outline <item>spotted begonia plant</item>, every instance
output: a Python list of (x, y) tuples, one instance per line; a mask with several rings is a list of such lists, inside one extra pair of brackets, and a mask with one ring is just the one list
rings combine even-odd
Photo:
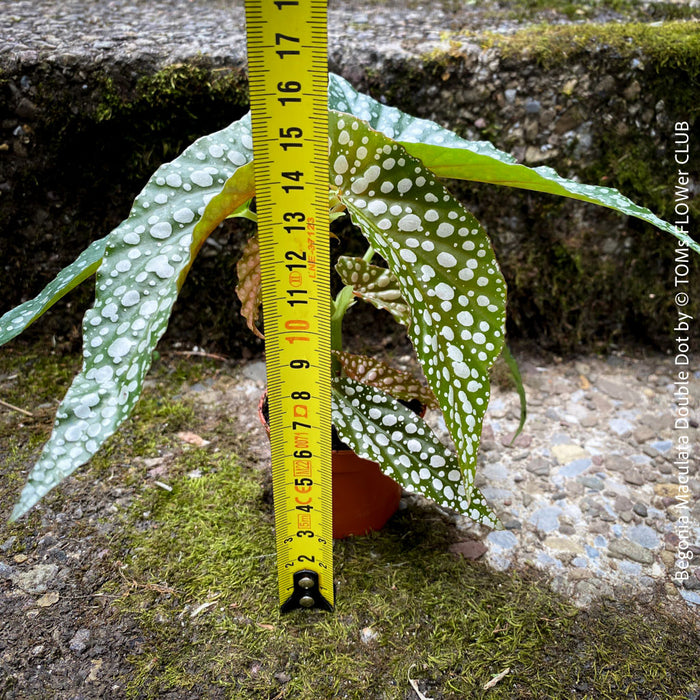
[[(700, 248), (689, 237), (611, 189), (584, 185), (560, 177), (548, 167), (529, 169), (486, 142), (469, 142), (429, 121), (413, 118), (355, 91), (346, 81), (332, 74), (329, 85), (329, 197), (332, 219), (347, 212), (371, 245), (363, 258), (341, 258), (336, 268), (345, 286), (333, 303), (333, 422), (341, 438), (360, 455), (373, 459), (407, 489), (421, 493), (480, 522), (496, 526), (498, 521), (473, 483), (483, 415), (489, 402), (489, 369), (503, 348), (506, 287), (486, 234), (477, 221), (449, 193), (437, 178), (457, 178), (547, 192), (603, 205), (650, 222), (700, 253)], [(73, 287), (96, 272), (96, 302), (83, 319), (84, 363), (57, 411), (54, 429), (10, 517), (15, 520), (95, 453), (131, 412), (140, 394), (154, 348), (165, 329), (177, 295), (200, 247), (221, 221), (230, 216), (256, 217), (249, 206), (255, 194), (250, 117), (246, 116), (223, 130), (198, 140), (173, 161), (160, 167), (137, 198), (127, 219), (104, 238), (93, 243), (34, 299), (19, 306), (0, 318), (0, 345), (16, 336)], [(429, 387), (375, 360), (343, 353), (338, 332), (343, 315), (355, 297), (385, 309), (407, 327)], [(257, 242), (253, 237), (246, 247), (239, 268), (242, 311), (255, 333), (260, 304)], [(441, 408), (455, 447), (455, 454), (441, 444), (424, 421), (396, 400), (414, 397)], [(371, 265), (375, 253), (385, 261), (386, 267)]]

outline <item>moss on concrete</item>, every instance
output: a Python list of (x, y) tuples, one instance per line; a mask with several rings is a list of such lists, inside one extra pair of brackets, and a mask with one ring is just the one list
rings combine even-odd
[(486, 697), (483, 687), (494, 675), (510, 667), (510, 672), (487, 696), (495, 698), (569, 698), (574, 689), (594, 697), (649, 696), (660, 693), (679, 698), (693, 683), (691, 667), (697, 636), (689, 622), (673, 619), (659, 609), (641, 611), (629, 606), (604, 606), (590, 613), (576, 611), (556, 596), (532, 573), (499, 574), (455, 558), (447, 549), (456, 534), (433, 509), (412, 508), (399, 514), (381, 534), (335, 543), (337, 609), (333, 615), (297, 613), (281, 617), (277, 611), (272, 511), (264, 497), (259, 475), (245, 466), (245, 444), (230, 442), (238, 457), (226, 451), (194, 450), (180, 456), (168, 477), (172, 493), (151, 489), (135, 502), (125, 526), (123, 549), (132, 553), (125, 562), (125, 581), (109, 588), (120, 597), (120, 608), (140, 621), (147, 642), (135, 662), (135, 673), (127, 696), (151, 699), (172, 692), (211, 697), (250, 698), (295, 697), (402, 698), (409, 689), (408, 676), (417, 679), (421, 691), (433, 698)]
[(523, 20), (541, 18), (543, 14), (549, 13), (575, 21), (594, 19), (602, 13), (607, 12), (619, 13), (626, 18), (640, 20), (674, 20), (697, 18), (699, 9), (671, 2), (641, 3), (637, 0), (593, 0), (583, 3), (566, 0), (512, 0), (501, 4), (503, 8), (494, 12), (494, 16), (503, 16)]
[[(152, 493), (133, 510), (148, 510), (154, 526), (126, 540), (133, 554), (124, 571), (129, 586), (122, 585), (121, 609), (139, 618), (147, 638), (128, 697), (153, 698), (187, 688), (207, 695), (206, 688), (221, 687), (223, 697), (259, 698), (292, 697), (403, 698), (408, 691), (409, 674), (427, 696), (438, 698), (484, 698), (483, 685), (508, 667), (511, 671), (487, 696), (494, 698), (569, 698), (574, 690), (588, 691), (588, 697), (650, 697), (661, 691), (677, 697), (690, 685), (693, 636), (692, 628), (677, 624), (658, 610), (643, 612), (627, 607), (603, 607), (590, 614), (575, 611), (530, 574), (497, 574), (454, 557), (446, 549), (454, 535), (434, 511), (412, 509), (397, 516), (381, 534), (335, 543), (337, 609), (333, 615), (297, 613), (281, 617), (277, 612), (273, 533), (269, 507), (259, 501), (260, 486), (237, 460), (222, 456), (206, 460), (194, 452), (179, 467), (182, 476), (171, 482), (173, 493)], [(204, 476), (193, 480), (185, 474), (195, 466)]]
[[(168, 66), (152, 74), (142, 74), (126, 85), (115, 76), (106, 76), (97, 90), (90, 112), (96, 124), (108, 123), (111, 129), (123, 130), (127, 142), (132, 141), (135, 147), (129, 151), (133, 159), (130, 165), (129, 176), (140, 179), (148, 177), (160, 164), (176, 157), (198, 137), (224, 127), (242, 115), (248, 108), (247, 82), (240, 71), (229, 68), (219, 68), (208, 65), (203, 58), (200, 62)], [(129, 125), (137, 125), (138, 129), (134, 129)]]
[(700, 29), (696, 22), (672, 21), (660, 25), (643, 23), (592, 23), (554, 26), (550, 25), (535, 25), (509, 35), (488, 32), (478, 36), (483, 46), (496, 46), (503, 56), (526, 56), (534, 58), (545, 68), (571, 59), (582, 53), (612, 50), (624, 58), (644, 56), (660, 68), (676, 68), (687, 72), (691, 78), (696, 78), (700, 69)]

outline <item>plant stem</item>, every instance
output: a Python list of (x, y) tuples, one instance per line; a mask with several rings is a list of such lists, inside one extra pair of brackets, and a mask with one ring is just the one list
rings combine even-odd
[[(355, 303), (352, 285), (346, 285), (338, 294), (335, 300), (332, 300), (331, 315), (331, 347), (332, 351), (338, 351), (342, 350), (342, 323), (347, 309)], [(340, 363), (334, 358), (332, 360), (332, 376), (339, 376), (341, 371)], [(364, 262), (370, 263), (375, 251), (373, 247), (369, 246), (363, 257)]]
[[(338, 294), (335, 300), (331, 301), (331, 351), (338, 351), (342, 350), (342, 324), (346, 310), (355, 303), (352, 285), (345, 285)], [(339, 376), (341, 370), (339, 362), (334, 358), (332, 361), (332, 376)], [(369, 264), (375, 252), (373, 247), (369, 246), (362, 259)]]
[[(354, 302), (353, 287), (347, 284), (338, 294), (336, 298), (332, 303), (331, 314), (331, 350), (342, 350), (342, 324), (344, 316), (347, 310)], [(336, 359), (332, 359), (332, 372), (333, 376), (339, 376), (340, 372), (340, 364)]]

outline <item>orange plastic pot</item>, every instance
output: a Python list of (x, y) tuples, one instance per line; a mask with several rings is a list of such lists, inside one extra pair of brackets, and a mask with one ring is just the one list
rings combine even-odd
[[(383, 473), (377, 463), (358, 457), (351, 449), (332, 451), (332, 485), (333, 535), (334, 539), (340, 539), (355, 535), (364, 535), (369, 532), (381, 529), (397, 510), (401, 499), (402, 488), (398, 483)], [(258, 411), (260, 420), (269, 436), (269, 426), (262, 409), (267, 395), (263, 395), (260, 402)]]
[(382, 528), (399, 507), (402, 490), (398, 483), (383, 473), (377, 463), (362, 458), (349, 450), (334, 450), (332, 457), (333, 499), (333, 537), (339, 539), (354, 535), (363, 535)]

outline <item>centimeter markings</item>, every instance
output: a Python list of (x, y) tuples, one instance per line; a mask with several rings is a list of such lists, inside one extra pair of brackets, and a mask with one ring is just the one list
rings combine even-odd
[(282, 612), (297, 607), (332, 609), (334, 603), (332, 553), (330, 338), (330, 273), (329, 246), (326, 0), (246, 0), (247, 37), (263, 303), (277, 547), (279, 598)]

